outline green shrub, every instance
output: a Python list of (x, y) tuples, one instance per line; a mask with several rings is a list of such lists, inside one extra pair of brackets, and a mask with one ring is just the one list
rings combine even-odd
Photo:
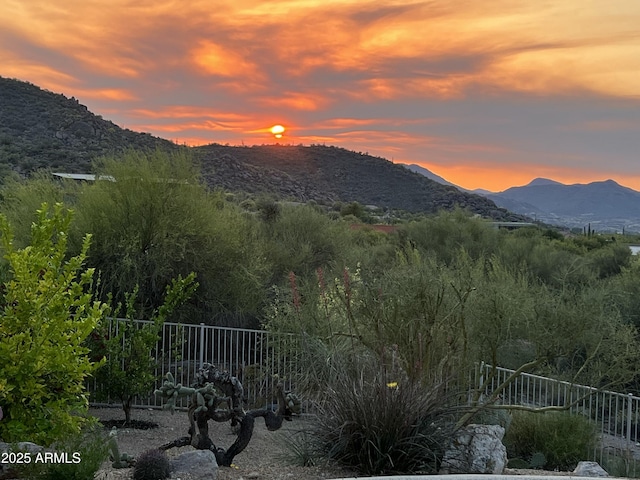
[(320, 213), (312, 207), (306, 206), (283, 206), (279, 211), (278, 215), (273, 217), (270, 221), (262, 223), (263, 229), (262, 236), (267, 259), (272, 266), (272, 274), (271, 283), (279, 283), (291, 270), (300, 276), (306, 277), (320, 267), (324, 267), (341, 256), (343, 251), (348, 248), (350, 239), (350, 232), (347, 224), (330, 220), (326, 215)]
[[(519, 458), (530, 463), (534, 461), (538, 467), (543, 467), (548, 470), (573, 470), (579, 461), (591, 459), (597, 440), (597, 435), (595, 427), (591, 421), (582, 415), (563, 412), (547, 412), (543, 413), (519, 411), (513, 413), (510, 426), (506, 433), (504, 443), (507, 448), (508, 458)], [(539, 458), (545, 458), (546, 462), (540, 466)]]
[(104, 461), (109, 458), (109, 451), (108, 436), (99, 425), (94, 424), (84, 429), (80, 434), (73, 435), (61, 442), (54, 445), (55, 451), (67, 456), (67, 462), (30, 464), (29, 469), (22, 474), (27, 478), (35, 480), (92, 480)]
[(91, 237), (85, 237), (80, 255), (66, 259), (68, 230), (71, 219), (71, 212), (65, 212), (61, 204), (57, 204), (51, 213), (44, 203), (31, 230), (31, 245), (21, 249), (15, 248), (11, 229), (6, 218), (0, 214), (0, 227), (4, 252), (9, 265), (8, 280), (3, 284), (0, 296), (0, 401), (5, 417), (0, 423), (0, 437), (9, 442), (29, 440), (44, 445), (78, 432), (85, 421), (81, 414), (89, 409), (84, 381), (97, 366), (87, 357), (88, 349), (83, 344), (102, 316), (106, 305), (92, 301), (93, 270), (83, 266)]
[(602, 467), (611, 477), (618, 478), (640, 478), (640, 471), (638, 470), (637, 461), (633, 457), (633, 453), (623, 452), (618, 451), (617, 453), (606, 452), (599, 461), (599, 462)]

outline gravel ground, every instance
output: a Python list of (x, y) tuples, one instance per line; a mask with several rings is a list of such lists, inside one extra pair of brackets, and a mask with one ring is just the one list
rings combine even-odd
[[(327, 466), (302, 467), (294, 465), (285, 458), (287, 450), (285, 444), (288, 438), (301, 428), (305, 420), (298, 417), (291, 422), (285, 422), (280, 430), (273, 432), (267, 430), (262, 419), (258, 418), (251, 441), (245, 450), (235, 457), (233, 467), (220, 467), (218, 480), (247, 480), (251, 479), (266, 480), (322, 480), (353, 476), (354, 473)], [(118, 429), (118, 444), (121, 452), (137, 456), (145, 451), (169, 442), (187, 434), (188, 424), (186, 412), (177, 412), (172, 416), (170, 412), (159, 410), (137, 410), (132, 411), (132, 419), (157, 423), (159, 427), (146, 430), (124, 428)], [(227, 422), (214, 425), (210, 421), (210, 436), (216, 445), (227, 449), (237, 438)], [(98, 478), (102, 480), (127, 480), (132, 478), (132, 469), (113, 469), (108, 461), (104, 466)], [(124, 412), (118, 408), (91, 408), (90, 414), (104, 421), (117, 419), (124, 420)], [(191, 446), (178, 449), (171, 449), (166, 452), (171, 457), (185, 451), (193, 450)], [(188, 480), (185, 476), (180, 480)]]
[[(267, 430), (262, 419), (258, 418), (251, 441), (245, 450), (235, 457), (233, 467), (220, 467), (218, 480), (324, 480), (357, 476), (355, 473), (329, 465), (309, 467), (295, 466), (287, 456), (286, 441), (304, 426), (305, 419), (297, 417), (291, 422), (285, 422), (280, 430), (273, 432)], [(135, 409), (132, 414), (133, 420), (157, 423), (159, 427), (145, 430), (125, 428), (118, 429), (118, 441), (120, 452), (137, 456), (147, 450), (158, 447), (187, 434), (188, 424), (186, 413), (181, 411), (172, 414), (166, 411), (151, 409), (145, 410)], [(237, 439), (227, 422), (214, 425), (210, 423), (210, 436), (216, 445), (227, 448)], [(105, 462), (97, 480), (131, 480), (133, 469), (113, 469), (110, 462)], [(124, 420), (124, 412), (118, 408), (92, 408), (89, 413), (103, 421)], [(506, 469), (504, 474), (515, 475), (557, 475), (570, 476), (571, 472), (554, 472), (550, 471)], [(168, 449), (167, 454), (171, 457), (192, 449), (192, 447)], [(182, 476), (181, 480), (190, 480), (187, 476)]]

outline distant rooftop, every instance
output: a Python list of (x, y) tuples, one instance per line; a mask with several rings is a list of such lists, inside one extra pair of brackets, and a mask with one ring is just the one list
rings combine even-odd
[[(105, 180), (115, 182), (116, 180), (113, 176), (107, 175), (101, 175), (97, 177), (95, 174), (85, 174), (67, 173), (55, 172), (51, 174), (53, 175), (62, 178), (83, 181), (88, 181)], [(189, 184), (188, 180), (183, 180), (158, 178), (158, 179), (151, 180), (158, 183), (172, 183)]]
[[(96, 181), (96, 174), (84, 174), (66, 173), (54, 172), (53, 175), (62, 178), (77, 180), (90, 181)], [(114, 177), (107, 175), (103, 175), (98, 178), (100, 180), (116, 181)]]

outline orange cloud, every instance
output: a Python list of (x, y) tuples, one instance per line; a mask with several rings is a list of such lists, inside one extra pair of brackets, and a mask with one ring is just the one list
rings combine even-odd
[[(367, 126), (377, 126), (381, 130), (385, 130), (391, 127), (404, 127), (412, 125), (422, 125), (422, 126), (446, 123), (450, 120), (442, 118), (421, 118), (417, 119), (392, 117), (370, 118), (346, 118), (341, 117), (337, 118), (332, 118), (311, 123), (307, 127), (308, 130), (341, 130), (360, 129)], [(375, 138), (373, 129), (372, 132), (372, 139)]]
[(359, 81), (357, 87), (348, 93), (353, 98), (363, 102), (372, 102), (380, 100), (399, 100), (409, 98), (436, 98), (442, 100), (460, 98), (464, 96), (465, 88), (473, 82), (473, 78), (466, 76), (459, 76), (455, 77), (429, 78), (376, 78)]
[(609, 119), (604, 119), (584, 121), (576, 122), (573, 124), (565, 126), (562, 130), (570, 132), (580, 131), (603, 132), (623, 132), (628, 131), (640, 133), (640, 120), (627, 119), (623, 118), (607, 118)]
[[(195, 122), (187, 122), (167, 124), (135, 124), (130, 127), (137, 131), (154, 131), (160, 133), (172, 133), (190, 131), (200, 131), (204, 132), (209, 131), (216, 131), (235, 132), (240, 129), (234, 125), (227, 125), (216, 122), (208, 121), (199, 121)], [(179, 137), (182, 141), (182, 136)]]
[(129, 23), (130, 19), (123, 21), (124, 14), (112, 5), (108, 10), (92, 1), (83, 2), (71, 0), (62, 6), (55, 3), (39, 0), (31, 0), (27, 2), (10, 2), (10, 5), (21, 3), (21, 8), (15, 10), (11, 21), (13, 30), (29, 48), (49, 50), (53, 53), (76, 61), (90, 71), (125, 77), (136, 77), (148, 63), (143, 56), (138, 56), (133, 45), (126, 40), (132, 36), (130, 32), (123, 28)]
[(206, 40), (201, 40), (198, 45), (191, 50), (190, 55), (192, 61), (202, 73), (210, 75), (235, 78), (236, 80), (261, 78), (263, 76), (257, 64), (249, 60), (238, 52), (219, 44)]
[[(130, 123), (126, 127), (139, 131), (147, 131), (163, 137), (169, 138), (177, 143), (186, 143), (190, 145), (216, 142), (220, 143), (236, 143), (243, 140), (248, 144), (258, 144), (263, 143), (267, 140), (272, 142), (273, 136), (270, 130), (274, 123), (281, 120), (268, 114), (248, 115), (233, 113), (202, 107), (176, 106), (169, 106), (156, 109), (138, 109), (132, 110), (131, 118), (143, 120)], [(290, 122), (283, 122), (287, 127), (287, 140), (292, 141), (292, 128)]]
[(315, 93), (284, 92), (271, 97), (262, 97), (257, 100), (258, 104), (264, 107), (271, 108), (283, 108), (300, 111), (315, 111), (325, 108), (331, 104), (330, 99), (326, 96)]
[(251, 117), (231, 112), (222, 111), (211, 108), (194, 106), (174, 105), (176, 106), (167, 106), (155, 109), (132, 109), (130, 112), (133, 117), (142, 118), (157, 119), (170, 118), (168, 119), (183, 118), (213, 118), (228, 121), (246, 121)]
[(316, 122), (310, 127), (314, 129), (331, 130), (374, 125), (381, 125), (388, 121), (387, 119), (373, 118), (333, 118), (320, 122)]
[[(637, 54), (640, 40), (636, 34), (640, 11), (637, 2), (621, 0), (612, 6), (579, 0), (551, 3), (524, 3), (518, 0), (497, 0), (491, 3), (434, 1), (427, 3), (400, 0), (386, 6), (372, 0), (343, 2), (301, 0), (263, 4), (254, 0), (216, 5), (215, 10), (204, 0), (196, 0), (177, 9), (173, 1), (137, 2), (114, 0), (108, 10), (97, 0), (68, 0), (63, 6), (43, 0), (12, 1), (3, 7), (5, 20), (0, 19), (0, 28), (26, 39), (32, 44), (61, 53), (89, 70), (114, 78), (140, 78), (148, 73), (191, 67), (201, 74), (219, 78), (218, 87), (240, 93), (267, 88), (274, 71), (292, 78), (307, 77), (320, 70), (358, 74), (333, 87), (350, 93), (357, 100), (408, 98), (461, 98), (474, 84), (543, 94), (566, 93), (577, 88), (611, 96), (637, 95), (640, 58)], [(286, 108), (310, 111), (326, 107), (326, 98), (303, 98), (293, 88), (279, 89)], [(269, 107), (272, 101), (266, 96), (261, 103)]]
[(101, 100), (108, 100), (122, 102), (127, 101), (138, 100), (139, 98), (133, 91), (124, 89), (110, 89), (74, 89), (74, 95), (86, 98)]

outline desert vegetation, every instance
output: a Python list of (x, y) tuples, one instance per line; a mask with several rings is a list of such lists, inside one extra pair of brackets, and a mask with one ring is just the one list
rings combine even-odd
[[(28, 438), (48, 443), (80, 433), (87, 400), (83, 382), (91, 373), (124, 382), (101, 357), (122, 340), (95, 344), (103, 317), (120, 306), (126, 317), (164, 320), (257, 328), (297, 334), (298, 347), (283, 353), (297, 360), (296, 388), (320, 413), (318, 422), (304, 435), (304, 463), (330, 458), (365, 473), (437, 471), (443, 442), (450, 432), (496, 406), (498, 397), (486, 399), (477, 392), (468, 403), (469, 373), (477, 361), (604, 388), (638, 392), (638, 291), (640, 267), (620, 236), (569, 236), (541, 227), (502, 231), (461, 209), (424, 215), (372, 211), (358, 204), (287, 203), (270, 196), (211, 191), (202, 180), (200, 165), (184, 150), (127, 151), (94, 164), (101, 181), (77, 183), (55, 179), (45, 172), (26, 179), (7, 179), (1, 190), (3, 261), (0, 271), (3, 286), (0, 332), (0, 402), (6, 417), (0, 422), (0, 437), (8, 441)], [(388, 234), (376, 230), (364, 222), (377, 222), (382, 215), (397, 228)], [(130, 380), (129, 389), (136, 392), (145, 387)], [(125, 406), (131, 392), (118, 392)], [(37, 376), (26, 366), (40, 364)], [(140, 339), (154, 336), (153, 326)], [(557, 461), (547, 452), (546, 462)]]

